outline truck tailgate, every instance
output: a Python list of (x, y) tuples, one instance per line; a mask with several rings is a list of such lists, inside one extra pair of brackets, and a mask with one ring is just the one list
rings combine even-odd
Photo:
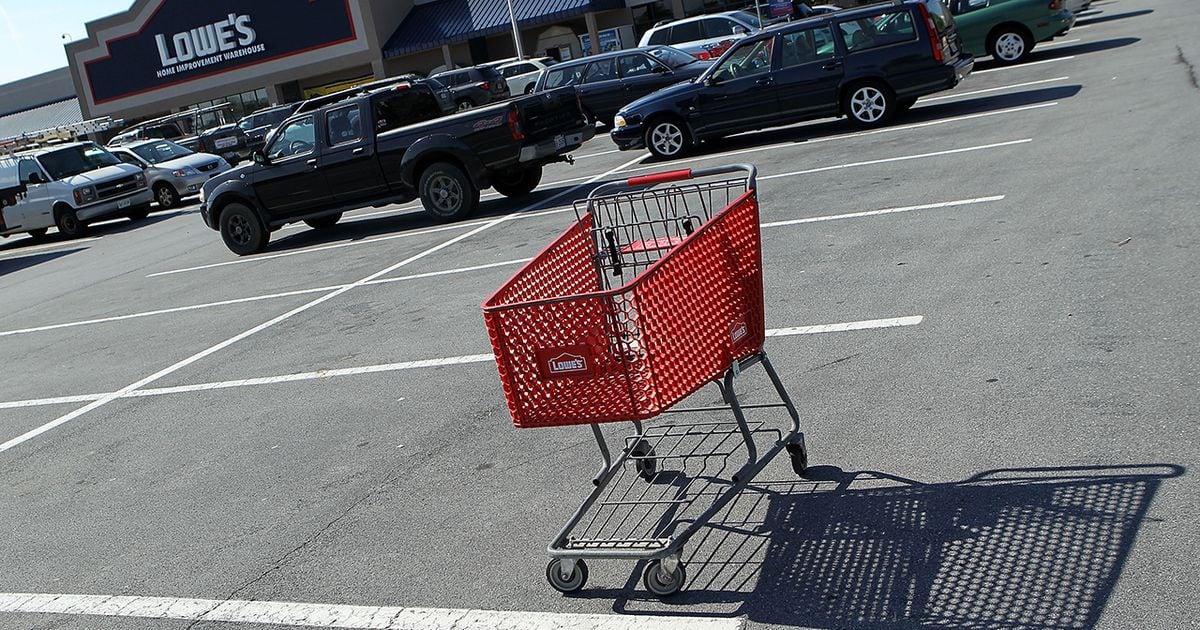
[(522, 119), (522, 126), (529, 141), (534, 143), (552, 138), (556, 135), (576, 131), (585, 126), (584, 116), (574, 87), (565, 87), (520, 98), (516, 100)]

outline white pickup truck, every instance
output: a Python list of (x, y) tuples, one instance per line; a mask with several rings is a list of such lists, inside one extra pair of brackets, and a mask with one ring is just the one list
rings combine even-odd
[(138, 220), (147, 217), (153, 198), (142, 169), (123, 163), (104, 148), (92, 142), (77, 142), (43, 149), (0, 160), (0, 188), (12, 191), (24, 188), (24, 192), (11, 192), (0, 203), (0, 237), (23, 232), (37, 238), (44, 236), (49, 227), (55, 227), (64, 235), (72, 238), (84, 235), (90, 222), (120, 216)]

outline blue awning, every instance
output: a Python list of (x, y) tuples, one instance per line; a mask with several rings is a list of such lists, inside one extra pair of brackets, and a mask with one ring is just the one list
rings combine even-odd
[[(384, 46), (384, 57), (388, 58), (431, 49), (443, 45), (507, 32), (512, 28), (506, 0), (440, 0), (435, 2), (416, 5)], [(625, 8), (625, 0), (512, 0), (519, 25), (525, 27), (552, 23), (576, 17), (586, 13)]]

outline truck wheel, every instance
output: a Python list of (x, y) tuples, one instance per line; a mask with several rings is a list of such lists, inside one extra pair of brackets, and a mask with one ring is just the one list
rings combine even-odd
[(87, 225), (78, 219), (75, 209), (64, 207), (60, 207), (54, 210), (55, 224), (59, 232), (70, 238), (76, 238), (84, 236), (87, 231)]
[(229, 203), (221, 212), (219, 222), (220, 232), (224, 242), (229, 249), (236, 254), (244, 256), (261, 252), (265, 247), (269, 239), (269, 234), (258, 215), (251, 208), (239, 203)]
[(154, 188), (155, 198), (160, 208), (167, 209), (175, 207), (180, 202), (180, 198), (173, 185), (161, 183)]
[(31, 230), (27, 232), (27, 233), (30, 238), (36, 241), (40, 241), (44, 239), (47, 233), (47, 228), (40, 228), (38, 229)]
[(457, 111), (465, 111), (474, 108), (474, 103), (468, 99), (462, 99), (457, 102), (456, 107)]
[(420, 176), (419, 190), (423, 206), (426, 212), (439, 221), (445, 222), (460, 220), (470, 215), (476, 209), (479, 199), (479, 192), (459, 167), (445, 162), (437, 162), (425, 169)]
[(334, 227), (339, 222), (343, 215), (341, 212), (336, 214), (305, 220), (304, 221), (308, 226), (314, 229), (326, 229)]
[(146, 205), (139, 206), (130, 211), (127, 215), (128, 218), (133, 221), (140, 221), (148, 217), (150, 213), (150, 204), (144, 204)]
[(506, 197), (514, 198), (524, 196), (532, 192), (539, 185), (543, 172), (541, 165), (530, 167), (516, 168), (497, 173), (492, 178), (492, 185), (495, 190)]

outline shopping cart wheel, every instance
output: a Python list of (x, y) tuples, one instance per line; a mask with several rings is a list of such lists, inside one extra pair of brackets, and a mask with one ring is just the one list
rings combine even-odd
[(807, 451), (802, 434), (786, 445), (786, 447), (791, 461), (794, 472), (799, 476), (803, 477), (808, 467), (808, 460)]
[(673, 595), (681, 590), (686, 580), (686, 575), (683, 563), (676, 561), (674, 570), (668, 573), (663, 571), (662, 560), (652, 560), (646, 566), (643, 578), (644, 585), (653, 594), (662, 597)]
[[(546, 573), (547, 579), (552, 587), (564, 594), (570, 594), (582, 590), (588, 578), (588, 571), (586, 563), (582, 560), (573, 561), (556, 558), (550, 561), (547, 566)], [(568, 577), (564, 577), (564, 569), (567, 569)], [(563, 566), (568, 563), (574, 566)]]
[(635, 459), (635, 467), (639, 475), (647, 481), (652, 480), (657, 472), (657, 461), (654, 450), (646, 440), (639, 440), (631, 450), (631, 454)]

